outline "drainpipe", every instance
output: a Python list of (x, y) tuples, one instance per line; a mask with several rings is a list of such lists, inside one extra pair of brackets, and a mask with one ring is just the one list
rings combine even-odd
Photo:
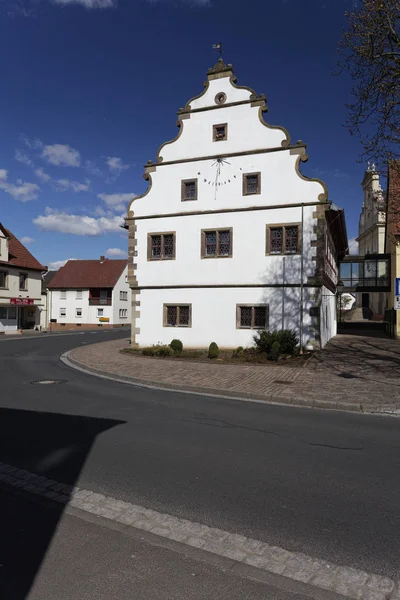
[(287, 258), (283, 257), (282, 278), (282, 329), (286, 328), (285, 327), (285, 275), (286, 267), (285, 263), (286, 259)]

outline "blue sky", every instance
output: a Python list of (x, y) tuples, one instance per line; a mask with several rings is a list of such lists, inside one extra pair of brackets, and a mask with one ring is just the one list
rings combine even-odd
[(126, 233), (119, 228), (129, 197), (144, 192), (143, 164), (154, 157), (158, 146), (176, 135), (176, 112), (191, 97), (201, 92), (207, 69), (219, 58), (211, 44), (223, 41), (225, 61), (233, 64), (239, 82), (267, 95), (267, 122), (287, 127), (293, 141), (303, 139), (308, 145), (309, 162), (301, 166), (304, 174), (322, 178), (328, 184), (330, 198), (345, 209), (349, 239), (355, 237), (362, 198), (361, 182), (365, 166), (356, 162), (360, 152), (360, 143), (343, 128), (346, 116), (345, 103), (350, 100), (351, 81), (345, 76), (332, 76), (337, 62), (337, 43), (345, 23), (344, 12), (352, 6), (353, 0), (247, 0), (39, 0), (0, 0), (0, 43), (2, 92), (0, 96), (0, 220), (19, 237), (42, 263), (50, 266), (70, 258), (96, 258), (102, 254), (118, 258), (126, 255)]

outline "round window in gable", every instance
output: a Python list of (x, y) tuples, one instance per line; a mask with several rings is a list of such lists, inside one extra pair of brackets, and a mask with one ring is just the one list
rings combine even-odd
[(227, 98), (226, 94), (222, 92), (220, 92), (215, 96), (215, 100), (216, 104), (222, 105), (221, 104), (225, 103), (225, 102)]

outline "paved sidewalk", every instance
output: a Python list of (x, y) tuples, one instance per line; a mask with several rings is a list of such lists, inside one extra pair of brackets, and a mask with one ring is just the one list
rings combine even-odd
[(346, 335), (337, 335), (324, 350), (318, 353), (302, 368), (268, 365), (228, 365), (166, 360), (124, 354), (119, 351), (128, 345), (128, 340), (119, 340), (84, 346), (71, 351), (67, 358), (72, 364), (88, 370), (94, 374), (106, 375), (137, 383), (187, 391), (256, 399), (272, 402), (326, 408), (393, 413), (400, 412), (400, 342), (386, 338)]

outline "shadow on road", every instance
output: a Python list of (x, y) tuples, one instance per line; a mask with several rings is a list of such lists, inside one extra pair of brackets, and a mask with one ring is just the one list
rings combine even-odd
[[(72, 486), (76, 483), (97, 436), (111, 428), (124, 423), (122, 421), (21, 410), (0, 409), (0, 461)], [(46, 553), (64, 509), (64, 505), (58, 505), (56, 510), (38, 511), (33, 502), (19, 500), (13, 493), (8, 493), (4, 487), (0, 492), (0, 596), (1, 600), (23, 600), (28, 597), (29, 591)]]

